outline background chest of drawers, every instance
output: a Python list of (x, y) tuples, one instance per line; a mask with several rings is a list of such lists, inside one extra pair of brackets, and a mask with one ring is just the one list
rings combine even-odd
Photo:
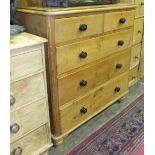
[(137, 5), (136, 10), (135, 18), (134, 23), (133, 41), (132, 43), (131, 60), (130, 64), (129, 81), (129, 86), (131, 86), (136, 83), (139, 79), (140, 78), (144, 76), (144, 37), (143, 39), (144, 33), (144, 0), (121, 0), (122, 3), (132, 3)]
[(27, 28), (27, 31), (41, 36), (47, 37), (49, 41), (46, 49), (48, 53), (46, 56), (46, 60), (48, 68), (48, 91), (50, 107), (50, 118), (52, 126), (51, 129), (52, 137), (55, 144), (61, 143), (64, 137), (72, 131), (123, 96), (128, 93), (128, 77), (130, 65), (132, 40), (136, 5), (120, 4), (115, 5), (98, 6), (69, 8), (53, 8), (31, 7), (20, 9), (18, 11), (18, 21)]
[(44, 44), (48, 40), (26, 33), (22, 33), (11, 37), (11, 57), (10, 59), (11, 63), (10, 65), (11, 69), (11, 82), (10, 109), (10, 127), (11, 155), (36, 155), (45, 151), (51, 146), (50, 133), (49, 115), (47, 95), (46, 76), (46, 72), (44, 60)]

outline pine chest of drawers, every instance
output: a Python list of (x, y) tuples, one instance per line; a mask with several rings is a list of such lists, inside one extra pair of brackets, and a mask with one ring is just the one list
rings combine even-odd
[(46, 47), (47, 52), (46, 61), (48, 68), (48, 91), (50, 107), (50, 118), (52, 126), (51, 127), (52, 138), (55, 144), (55, 145), (62, 142), (65, 136), (91, 118), (122, 97), (128, 92), (128, 78), (131, 54), (131, 48), (133, 36), (133, 29), (135, 13), (135, 5), (124, 5), (119, 4), (115, 5), (83, 7), (71, 8), (53, 8), (29, 7), (18, 10), (18, 21), (27, 28), (27, 31), (41, 36), (47, 37), (49, 41)]
[(10, 75), (11, 82), (10, 87), (11, 87), (10, 104), (10, 129), (11, 155), (36, 155), (44, 152), (51, 146), (50, 133), (49, 113), (48, 106), (47, 90), (46, 81), (46, 73), (44, 55), (44, 44), (48, 40), (26, 33), (22, 33), (11, 37), (11, 55), (10, 62), (11, 60), (10, 67), (11, 68)]

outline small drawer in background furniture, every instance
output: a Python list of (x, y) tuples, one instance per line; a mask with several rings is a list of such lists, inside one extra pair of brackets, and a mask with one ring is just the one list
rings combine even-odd
[[(110, 55), (118, 52), (125, 49), (129, 48), (132, 44), (132, 37), (133, 29), (127, 29), (129, 30), (124, 30), (120, 31), (110, 34), (105, 35), (100, 37), (96, 37), (92, 39), (90, 39), (83, 41), (78, 42), (67, 45), (56, 47), (57, 51), (56, 50), (57, 58), (57, 70), (58, 74), (61, 74), (76, 68), (81, 67), (92, 62)], [(81, 55), (83, 52), (83, 58)]]
[(140, 44), (138, 44), (132, 47), (131, 52), (131, 56), (130, 69), (134, 68), (135, 66), (139, 65), (140, 59), (140, 54), (142, 46), (141, 42)]
[(34, 74), (43, 70), (43, 66), (42, 53), (41, 46), (36, 46), (34, 49), (34, 47), (32, 48), (19, 50), (17, 51), (21, 52), (13, 56), (11, 56), (11, 60), (10, 64), (11, 70), (11, 81), (14, 81), (22, 78), (28, 75)]
[(139, 70), (138, 66), (137, 64), (137, 66), (130, 70), (129, 73), (129, 87), (130, 87), (135, 84), (138, 80), (138, 68)]
[[(89, 91), (93, 89), (106, 82), (112, 78), (117, 76), (121, 74), (129, 69), (130, 57), (130, 50), (128, 49), (118, 54), (116, 54), (107, 59), (101, 60), (97, 63), (93, 65), (76, 72), (60, 78), (58, 79), (59, 95), (59, 104), (60, 106), (82, 95), (82, 96)], [(70, 93), (66, 93), (66, 90), (69, 90)]]
[(127, 72), (123, 74), (122, 74), (116, 78), (115, 78), (93, 90), (91, 93), (80, 99), (70, 103), (69, 105), (60, 109), (62, 134), (82, 124), (102, 110), (109, 106), (110, 105), (119, 97), (126, 92), (127, 92), (128, 88), (128, 72)]
[(13, 83), (11, 83), (11, 90), (10, 101), (11, 111), (12, 111), (23, 106), (27, 104), (29, 104), (46, 96), (45, 84), (44, 82), (45, 78), (43, 74), (44, 73), (40, 73), (18, 81)]
[(36, 151), (37, 149), (36, 155), (40, 153), (41, 153), (43, 152), (38, 152), (38, 150), (45, 150), (49, 148), (49, 139), (51, 138), (47, 136), (49, 136), (48, 133), (49, 133), (48, 128), (49, 128), (47, 123), (46, 125), (44, 125), (40, 127), (33, 132), (32, 132), (18, 140), (12, 143), (11, 142), (10, 151), (10, 155), (16, 155), (18, 152), (18, 155), (35, 155), (34, 151)]
[(134, 19), (135, 11), (131, 10), (133, 11), (125, 11), (113, 12), (105, 13), (104, 28), (104, 32), (115, 30), (127, 27), (134, 25), (133, 24)]
[(135, 0), (135, 3), (140, 5), (144, 5), (144, 0)]
[(18, 109), (12, 112), (11, 112), (10, 116), (11, 120), (10, 124), (11, 142), (13, 142), (24, 135), (42, 125), (46, 123), (47, 123), (48, 119), (47, 101), (45, 97), (44, 99), (37, 101), (31, 104)]
[(143, 28), (144, 24), (143, 26), (144, 22), (144, 18), (137, 18), (136, 20), (135, 18), (134, 25), (133, 40), (133, 45), (137, 44), (141, 42), (142, 42), (143, 34)]
[(145, 16), (144, 15), (144, 5), (140, 5), (136, 8), (136, 12), (135, 17), (137, 18)]
[(56, 19), (55, 22), (55, 31), (56, 43), (64, 42), (67, 41), (84, 37), (86, 37), (102, 33), (103, 31), (103, 25), (104, 23), (103, 18), (103, 14), (95, 14), (93, 15), (83, 16), (77, 17), (73, 17), (60, 19)]

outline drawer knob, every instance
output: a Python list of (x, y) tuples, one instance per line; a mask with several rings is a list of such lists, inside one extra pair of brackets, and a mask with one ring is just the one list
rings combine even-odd
[(10, 106), (14, 105), (15, 101), (15, 97), (12, 95), (10, 95)]
[(82, 51), (80, 54), (80, 58), (83, 59), (85, 59), (87, 56), (87, 52)]
[(120, 91), (120, 87), (116, 87), (115, 90), (115, 92), (119, 92)]
[(123, 46), (124, 45), (124, 41), (123, 40), (119, 40), (118, 42), (118, 46)]
[(135, 59), (139, 59), (139, 57), (137, 56), (135, 56)]
[(82, 24), (79, 26), (79, 30), (82, 31), (86, 31), (87, 29), (87, 25), (86, 24)]
[(22, 149), (21, 147), (17, 147), (14, 151), (14, 155), (21, 155), (23, 150)]
[(117, 64), (116, 67), (116, 69), (121, 69), (122, 68), (122, 64)]
[(124, 24), (126, 21), (126, 19), (124, 18), (120, 18), (119, 22), (120, 24)]
[(80, 81), (80, 86), (85, 87), (87, 85), (87, 81), (83, 80)]
[(17, 123), (14, 123), (14, 124), (10, 126), (10, 129), (11, 133), (17, 133), (19, 131), (20, 127)]
[(142, 31), (140, 30), (138, 30), (138, 33), (142, 33)]
[(80, 112), (84, 114), (87, 113), (87, 108), (83, 107), (80, 109)]

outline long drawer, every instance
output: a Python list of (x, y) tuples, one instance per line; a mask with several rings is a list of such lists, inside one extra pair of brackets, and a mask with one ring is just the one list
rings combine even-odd
[(21, 54), (16, 55), (11, 57), (10, 67), (11, 69), (11, 81), (13, 80), (17, 80), (24, 77), (24, 76), (28, 76), (27, 75), (41, 71), (43, 69), (43, 65), (42, 54), (41, 48), (37, 47), (37, 49), (34, 48), (33, 51), (32, 51), (25, 53), (24, 52)]
[(33, 132), (29, 134), (15, 142), (11, 144), (10, 151), (10, 155), (15, 155), (16, 152), (20, 152), (21, 150), (22, 154), (23, 155), (32, 155), (32, 154), (34, 155), (34, 149), (36, 152), (42, 148), (43, 148), (49, 143), (48, 140), (49, 139), (48, 136), (48, 127), (45, 125), (44, 125)]
[(104, 22), (103, 14), (97, 14), (93, 15), (83, 16), (78, 17), (64, 18), (60, 19), (56, 19), (55, 22), (55, 35), (56, 43), (58, 43), (71, 40), (74, 39), (85, 37), (102, 33), (103, 32), (103, 28)]
[(46, 93), (45, 95), (46, 90), (45, 92), (44, 76), (43, 73), (41, 73), (24, 79), (16, 82), (15, 83), (11, 83), (11, 95), (10, 97), (11, 111), (22, 106), (26, 104), (28, 104), (32, 102), (41, 98), (45, 97)]
[(131, 53), (131, 57), (130, 68), (131, 69), (138, 65), (140, 61), (140, 55), (142, 47), (142, 46), (141, 42), (140, 44), (138, 44), (132, 47)]
[(104, 32), (115, 30), (131, 26), (133, 25), (135, 12), (134, 10), (130, 11), (123, 11), (113, 12), (105, 13), (104, 26)]
[(94, 65), (84, 69), (77, 72), (64, 77), (58, 79), (59, 95), (59, 105), (62, 105), (80, 96), (80, 95), (84, 95), (85, 93), (109, 80), (114, 77), (124, 72), (129, 69), (130, 57), (130, 49), (128, 49), (118, 54), (114, 55), (109, 58), (103, 60), (99, 62)]
[(83, 123), (95, 113), (96, 114), (101, 110), (113, 103), (110, 102), (114, 102), (117, 99), (128, 90), (128, 71), (120, 76), (111, 80), (103, 85), (99, 87), (93, 91), (88, 95), (82, 98), (71, 103), (71, 104), (64, 108), (60, 109), (62, 134), (72, 129), (82, 123)]
[(137, 44), (141, 42), (142, 42), (143, 32), (143, 27), (144, 19), (142, 18), (137, 18), (136, 20), (135, 18), (134, 25), (133, 40), (133, 45)]
[(10, 126), (11, 138), (11, 142), (15, 141), (16, 140), (25, 134), (33, 130), (43, 124), (47, 122), (48, 121), (47, 117), (48, 119), (47, 113), (48, 115), (46, 99), (44, 97), (44, 99), (37, 101), (36, 102), (29, 105), (21, 108), (12, 112), (11, 113), (10, 117), (11, 119)]
[[(127, 29), (129, 30), (125, 30), (110, 34), (100, 37), (96, 37), (96, 38), (83, 41), (63, 46), (57, 47), (56, 46), (57, 52), (56, 50), (57, 58), (57, 70), (58, 74), (60, 74), (71, 70), (82, 66), (90, 63), (94, 61), (105, 57), (117, 52), (121, 50), (123, 50), (131, 46), (132, 42), (132, 36), (133, 30), (131, 29)], [(120, 43), (122, 43), (121, 45), (117, 45)]]

